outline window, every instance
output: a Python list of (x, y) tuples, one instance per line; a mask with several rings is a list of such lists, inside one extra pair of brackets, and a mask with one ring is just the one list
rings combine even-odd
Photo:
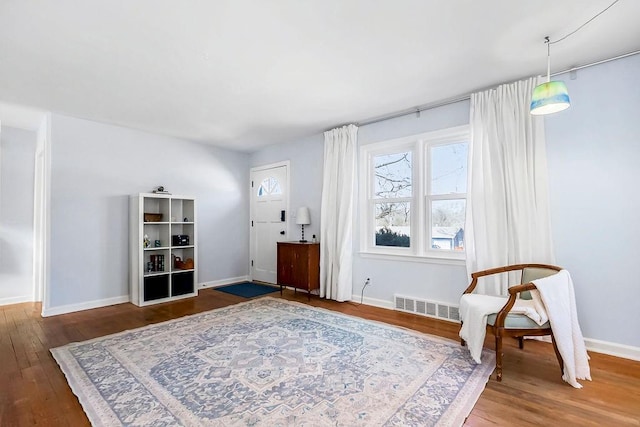
[(466, 203), (469, 128), (465, 126), (362, 146), (361, 151), (362, 172), (361, 189), (362, 201), (361, 244), (363, 252), (409, 256), (463, 259), (464, 255), (464, 234)]
[(407, 151), (396, 152), (373, 155), (373, 177), (374, 185), (373, 204), (375, 223), (375, 246), (410, 247), (411, 225), (412, 176), (412, 151)]
[(428, 146), (428, 156), (430, 160), (428, 169), (429, 183), (426, 189), (426, 205), (430, 207), (430, 221), (427, 226), (431, 233), (431, 249), (456, 250), (460, 251), (464, 250), (464, 235), (466, 200), (467, 174), (468, 142), (455, 142)]
[(262, 197), (268, 195), (274, 195), (281, 194), (282, 192), (280, 185), (277, 179), (272, 177), (264, 179), (260, 185), (257, 192), (258, 197)]

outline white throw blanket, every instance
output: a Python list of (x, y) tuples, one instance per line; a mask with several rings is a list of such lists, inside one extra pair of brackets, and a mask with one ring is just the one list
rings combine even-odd
[(459, 333), (459, 336), (466, 341), (467, 346), (474, 361), (479, 364), (481, 363), (480, 358), (486, 333), (487, 316), (496, 313), (503, 307), (507, 300), (507, 297), (502, 297), (478, 294), (470, 294), (464, 294), (461, 298), (459, 311), (460, 317), (463, 323)]
[[(549, 319), (544, 306), (540, 298), (535, 297), (531, 300), (517, 299), (510, 312), (516, 314), (523, 314), (530, 318), (540, 326), (546, 323)], [(539, 292), (533, 290), (529, 292), (533, 295)]]
[[(476, 363), (481, 363), (480, 359), (486, 332), (487, 317), (492, 314), (498, 313), (507, 301), (507, 297), (502, 297), (478, 294), (465, 294), (461, 297), (459, 313), (463, 324), (458, 336), (466, 341), (468, 347), (471, 355)], [(527, 300), (517, 299), (510, 313), (525, 314), (541, 326), (548, 320), (546, 312), (542, 304), (534, 300)]]
[(577, 379), (591, 380), (589, 362), (583, 336), (578, 321), (573, 284), (569, 274), (566, 270), (562, 270), (558, 273), (545, 278), (533, 281), (539, 292), (539, 297), (536, 292), (532, 294), (534, 299), (540, 297), (548, 314), (556, 344), (564, 362), (564, 369), (563, 380), (576, 388), (582, 388)]

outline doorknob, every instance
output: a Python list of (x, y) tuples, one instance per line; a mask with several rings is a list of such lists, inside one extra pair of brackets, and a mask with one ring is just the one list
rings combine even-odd
[(281, 231), (280, 232), (281, 235), (285, 235), (285, 231), (283, 230)]

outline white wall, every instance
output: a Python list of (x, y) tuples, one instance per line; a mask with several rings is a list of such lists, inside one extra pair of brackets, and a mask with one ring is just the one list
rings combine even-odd
[(248, 239), (248, 182), (249, 154), (223, 150), (185, 140), (54, 114), (52, 118), (51, 167), (51, 212), (49, 310), (54, 312), (62, 307), (78, 308), (102, 301), (116, 301), (129, 294), (128, 256), (128, 204), (130, 195), (150, 191), (160, 184), (174, 194), (196, 196), (198, 205), (199, 283), (248, 275), (249, 250)]
[(36, 132), (3, 126), (0, 135), (0, 305), (33, 300), (33, 221), (35, 149), (37, 138)]
[(574, 281), (581, 326), (586, 337), (640, 347), (640, 280), (636, 268), (640, 260), (640, 222), (637, 217), (640, 210), (640, 73), (640, 54), (630, 57), (577, 71), (577, 79), (571, 80), (569, 75), (557, 76), (567, 84), (572, 103), (571, 109), (545, 118), (552, 218), (557, 263), (569, 270)]

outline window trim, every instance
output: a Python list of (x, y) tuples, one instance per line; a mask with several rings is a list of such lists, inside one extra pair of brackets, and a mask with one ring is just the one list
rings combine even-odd
[[(466, 251), (444, 250), (431, 249), (430, 231), (426, 229), (431, 220), (430, 201), (440, 199), (448, 200), (464, 198), (468, 204), (468, 193), (454, 193), (442, 195), (430, 195), (430, 177), (427, 173), (430, 167), (430, 147), (461, 142), (470, 142), (470, 125), (464, 125), (363, 145), (360, 148), (360, 195), (359, 199), (361, 216), (360, 225), (360, 255), (367, 257), (389, 257), (393, 259), (431, 260), (435, 262), (445, 262), (453, 260), (462, 261), (466, 260)], [(372, 228), (375, 203), (385, 199), (373, 197), (375, 190), (375, 183), (372, 175), (374, 156), (397, 153), (405, 151), (412, 151), (412, 185), (410, 231), (411, 244), (409, 248), (375, 246), (375, 227)]]

